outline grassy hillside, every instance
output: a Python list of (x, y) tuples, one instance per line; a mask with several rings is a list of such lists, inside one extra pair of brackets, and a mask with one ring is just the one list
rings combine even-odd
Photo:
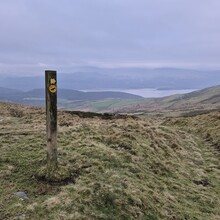
[[(59, 107), (68, 110), (102, 112), (127, 113), (133, 113), (166, 116), (182, 116), (195, 115), (199, 113), (202, 113), (220, 109), (220, 86), (216, 86), (200, 90), (186, 94), (176, 95), (160, 98), (142, 98), (142, 97), (126, 93), (118, 92), (83, 92), (72, 90), (60, 89), (58, 93), (58, 101)], [(43, 106), (45, 102), (44, 99), (44, 90), (40, 89), (33, 90), (26, 92), (20, 92), (16, 90), (0, 88), (0, 100), (4, 100), (19, 103), (29, 104), (39, 106)]]
[[(59, 154), (59, 161), (61, 165), (68, 166), (72, 173), (72, 180), (62, 185), (53, 185), (37, 180), (34, 175), (40, 166), (44, 163), (45, 155), (45, 114), (43, 108), (33, 108), (19, 105), (0, 103), (0, 219), (126, 219), (145, 219), (154, 220), (168, 219), (172, 220), (193, 219), (220, 219), (220, 186), (219, 179), (220, 175), (219, 156), (220, 136), (217, 129), (220, 125), (220, 112), (193, 117), (172, 119), (154, 119), (130, 116), (101, 115), (86, 113), (79, 113), (59, 111), (59, 134), (58, 138)], [(21, 191), (25, 192), (28, 198), (22, 199), (14, 193)]]
[[(89, 102), (93, 102), (99, 100), (106, 100), (104, 101), (114, 100), (141, 99), (142, 97), (140, 96), (122, 92), (113, 92), (109, 91), (95, 92), (84, 92), (75, 90), (65, 89), (59, 89), (58, 94), (58, 104), (60, 107), (71, 108), (75, 108), (79, 106), (82, 106)], [(36, 106), (44, 106), (45, 104), (45, 90), (43, 89), (34, 89), (26, 92), (18, 90), (0, 87), (0, 101), (5, 101), (24, 104), (28, 104)]]
[[(178, 116), (191, 115), (195, 115), (199, 113), (208, 112), (212, 110), (216, 110), (220, 109), (220, 85), (212, 87), (182, 95), (174, 95), (166, 97), (160, 98), (150, 98), (135, 100), (130, 100), (130, 103), (126, 100), (118, 101), (117, 100), (109, 106), (102, 106), (102, 112), (135, 113), (141, 113), (154, 114), (152, 115), (158, 114), (168, 116)], [(95, 110), (94, 106), (98, 105), (101, 101), (97, 101), (88, 107), (87, 105), (87, 109)]]
[(77, 103), (77, 105), (71, 105), (73, 104), (66, 105), (66, 109), (100, 112), (106, 112), (129, 113), (133, 113), (153, 115), (168, 116), (180, 116), (195, 115), (199, 113), (209, 112), (211, 111), (220, 109), (220, 85), (212, 87), (182, 95), (178, 94), (161, 98), (123, 99), (112, 99), (110, 100), (106, 99), (98, 100), (94, 100), (86, 102)]

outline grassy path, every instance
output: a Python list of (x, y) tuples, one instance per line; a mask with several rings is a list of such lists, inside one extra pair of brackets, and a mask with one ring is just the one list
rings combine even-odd
[[(67, 163), (75, 177), (75, 181), (63, 186), (55, 186), (36, 180), (34, 174), (41, 164), (45, 156), (45, 135), (44, 112), (38, 108), (16, 107), (20, 114), (14, 114), (15, 106), (0, 106), (0, 159), (0, 219), (107, 219), (112, 220), (117, 219), (140, 219), (159, 220), (163, 219), (178, 220), (194, 219), (203, 220), (220, 220), (220, 178), (219, 151), (211, 146), (216, 139), (215, 146), (218, 142), (218, 137), (212, 125), (204, 120), (199, 120), (203, 125), (198, 124), (197, 118), (179, 119), (174, 119), (164, 122), (159, 119), (125, 118), (110, 119), (104, 120), (98, 117), (90, 118), (84, 118), (64, 112), (59, 112), (59, 161), (63, 164)], [(25, 192), (29, 199), (23, 200), (13, 193), (21, 191)], [(213, 141), (208, 141), (206, 135), (207, 130)], [(215, 118), (213, 122), (219, 123)]]

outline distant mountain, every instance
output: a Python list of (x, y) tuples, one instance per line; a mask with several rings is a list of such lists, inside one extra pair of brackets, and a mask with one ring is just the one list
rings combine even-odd
[[(77, 90), (120, 89), (134, 89), (147, 88), (170, 89), (199, 89), (220, 84), (220, 71), (204, 71), (183, 69), (165, 68), (152, 69), (142, 68), (101, 68), (88, 67), (84, 68), (79, 68), (68, 74), (58, 72), (58, 82), (59, 88)], [(0, 86), (8, 88), (17, 89), (28, 91), (34, 88), (41, 88), (44, 84), (44, 72), (41, 76), (32, 76), (26, 77), (18, 76), (1, 76)]]
[[(62, 106), (66, 103), (71, 104), (78, 102), (94, 101), (98, 100), (109, 99), (138, 99), (142, 98), (141, 96), (120, 92), (85, 92), (67, 89), (59, 89), (58, 92), (58, 102), (62, 108), (66, 106)], [(25, 92), (18, 90), (11, 89), (0, 87), (0, 101), (5, 101), (19, 103), (23, 103), (41, 106), (44, 105), (45, 101), (44, 102), (45, 96), (45, 90), (43, 89), (36, 89)]]
[(2, 87), (0, 87), (0, 100), (5, 101), (16, 102), (16, 101), (21, 99), (23, 96), (23, 94), (24, 92), (20, 90), (15, 89), (11, 89)]
[(6, 88), (0, 87), (0, 93), (1, 97), (3, 95), (9, 95), (18, 93), (23, 92), (19, 90)]

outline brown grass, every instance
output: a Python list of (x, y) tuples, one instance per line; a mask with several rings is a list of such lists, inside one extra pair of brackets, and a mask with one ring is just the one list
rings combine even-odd
[[(209, 145), (219, 143), (219, 136), (216, 128), (220, 126), (219, 113), (213, 113), (207, 117), (201, 116), (191, 118), (171, 119), (167, 120), (130, 117), (112, 117), (104, 120), (102, 116), (89, 117), (84, 114), (76, 114), (59, 111), (59, 134), (58, 138), (59, 154), (59, 161), (71, 167), (75, 180), (69, 184), (61, 186), (51, 185), (45, 182), (41, 182), (34, 178), (35, 173), (45, 158), (45, 118), (44, 109), (10, 104), (0, 103), (0, 148), (1, 152), (0, 159), (0, 219), (114, 219), (220, 219), (219, 207), (220, 203), (220, 191), (219, 178), (220, 174), (219, 159), (219, 151)], [(22, 190), (27, 193), (29, 200), (20, 200), (14, 193)], [(15, 109), (22, 114), (12, 114), (11, 109)], [(26, 135), (21, 133), (26, 131)]]

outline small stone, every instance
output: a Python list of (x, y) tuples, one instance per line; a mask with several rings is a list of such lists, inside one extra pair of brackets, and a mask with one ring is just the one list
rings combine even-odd
[(26, 215), (24, 214), (19, 214), (21, 215), (17, 215), (16, 218), (17, 219), (22, 220), (26, 219)]
[(21, 191), (14, 193), (16, 195), (22, 199), (23, 200), (28, 200), (29, 199), (26, 193)]

